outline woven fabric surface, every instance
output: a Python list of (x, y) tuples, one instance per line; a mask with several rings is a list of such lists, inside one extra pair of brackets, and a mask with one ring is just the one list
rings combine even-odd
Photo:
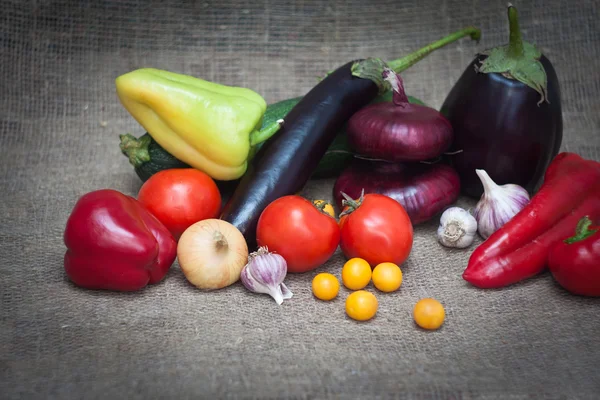
[[(376, 319), (360, 324), (344, 316), (345, 288), (333, 302), (320, 302), (311, 297), (310, 282), (315, 273), (289, 276), (286, 280), (295, 297), (279, 306), (269, 296), (249, 294), (239, 283), (218, 292), (204, 293), (188, 284), (176, 263), (163, 283), (130, 294), (84, 291), (67, 282), (63, 269), (63, 229), (77, 197), (95, 189), (110, 188), (135, 196), (142, 183), (118, 148), (118, 135), (129, 131), (139, 137), (144, 131), (118, 102), (113, 79), (139, 67), (155, 67), (256, 90), (270, 103), (306, 93), (324, 73), (356, 57), (397, 58), (460, 28), (475, 25), (483, 31), (480, 43), (464, 39), (439, 50), (402, 74), (409, 93), (438, 108), (476, 52), (508, 41), (505, 1), (322, 1), (222, 0), (217, 2), (105, 1), (5, 1), (1, 2), (0, 27), (0, 275), (0, 397), (52, 399), (79, 398), (165, 399), (270, 398), (323, 399), (329, 398), (500, 399), (592, 399), (600, 397), (600, 302), (573, 296), (561, 289), (547, 273), (502, 290), (477, 290), (460, 278), (472, 250), (449, 250), (435, 240), (436, 219), (416, 227), (413, 251), (404, 266), (404, 283), (396, 294), (377, 294), (380, 305)], [(593, 0), (517, 2), (524, 38), (537, 44), (553, 63), (561, 81), (565, 129), (562, 149), (600, 161), (600, 34), (598, 2)], [(425, 333), (412, 322), (412, 307), (422, 297), (433, 297), (443, 302), (448, 316), (441, 330)], [(332, 200), (333, 179), (310, 181), (303, 192), (308, 197)], [(339, 251), (321, 269), (339, 276), (344, 259)], [(470, 208), (475, 202), (462, 198), (457, 204)]]

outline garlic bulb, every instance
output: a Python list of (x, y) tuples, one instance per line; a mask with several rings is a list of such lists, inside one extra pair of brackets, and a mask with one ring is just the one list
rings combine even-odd
[(486, 239), (511, 219), (529, 203), (530, 199), (529, 194), (525, 188), (515, 184), (498, 185), (492, 180), (485, 170), (477, 169), (476, 172), (484, 187), (484, 191), (474, 211), (474, 215), (477, 221), (479, 234)]
[(269, 294), (280, 306), (284, 300), (290, 298), (294, 295), (283, 282), (287, 274), (287, 264), (285, 260), (281, 255), (269, 252), (266, 247), (260, 247), (257, 252), (250, 254), (248, 262), (241, 271), (240, 279), (243, 285), (249, 290), (255, 293)]
[(465, 248), (471, 245), (474, 239), (475, 234), (477, 231), (477, 223), (475, 218), (467, 211), (459, 207), (450, 207), (442, 213), (439, 226), (437, 232), (438, 241), (443, 245), (447, 247), (461, 248)]

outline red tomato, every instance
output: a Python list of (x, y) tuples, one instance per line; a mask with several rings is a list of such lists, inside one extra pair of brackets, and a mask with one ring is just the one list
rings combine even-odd
[(297, 195), (290, 195), (279, 198), (268, 205), (260, 216), (257, 227), (257, 242), (259, 246), (267, 246), (269, 250), (280, 254), (287, 262), (288, 272), (295, 273), (300, 273), (313, 270), (326, 262), (334, 253), (339, 245), (340, 233), (336, 220), (326, 213), (321, 211), (310, 201)]
[(376, 194), (368, 194), (358, 201), (356, 207), (350, 207), (351, 212), (341, 217), (340, 222), (341, 236), (340, 247), (345, 256), (349, 259), (358, 257), (364, 259), (373, 267), (381, 263), (390, 262), (399, 266), (408, 258), (413, 244), (413, 227), (407, 212), (398, 202), (387, 196)]
[(149, 178), (142, 186), (138, 194), (138, 200), (157, 218), (162, 222), (177, 240), (188, 227), (201, 220), (212, 218), (217, 218), (221, 207), (221, 198), (219, 190), (213, 179), (204, 172), (190, 168), (183, 169), (172, 169), (160, 171)]

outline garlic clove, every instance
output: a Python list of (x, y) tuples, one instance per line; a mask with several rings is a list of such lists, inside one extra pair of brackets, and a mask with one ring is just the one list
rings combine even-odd
[(269, 295), (274, 298), (277, 304), (280, 305), (283, 303), (284, 299), (290, 299), (293, 295), (291, 291), (284, 285), (286, 284), (281, 283), (280, 285), (275, 288), (269, 288)]
[(280, 286), (283, 296), (284, 299), (289, 299), (293, 297), (293, 293), (289, 290), (287, 286), (282, 282), (280, 285)]
[(240, 279), (243, 285), (250, 291), (256, 293), (269, 294), (280, 306), (284, 300), (292, 297), (292, 293), (283, 282), (287, 274), (287, 264), (284, 258), (280, 255), (268, 252), (266, 248), (262, 247), (256, 252), (251, 254), (247, 263), (241, 272)]
[(511, 184), (499, 185), (494, 182), (484, 169), (476, 169), (476, 173), (480, 179), (484, 188), (484, 192), (476, 206), (474, 211), (474, 215), (478, 224), (478, 231), (482, 238), (486, 239), (505, 224), (524, 208), (530, 202), (530, 196), (526, 189), (516, 184)]

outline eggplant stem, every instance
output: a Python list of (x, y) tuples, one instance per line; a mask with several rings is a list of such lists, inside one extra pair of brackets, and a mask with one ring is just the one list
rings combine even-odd
[(437, 41), (433, 42), (410, 54), (399, 59), (388, 62), (389, 67), (397, 73), (399, 73), (409, 68), (424, 58), (432, 52), (457, 40), (468, 35), (472, 40), (476, 40), (478, 42), (481, 36), (481, 31), (474, 27), (469, 27), (453, 33)]
[(468, 27), (447, 36), (435, 42), (433, 42), (406, 56), (386, 63), (382, 60), (378, 58), (368, 58), (354, 63), (351, 69), (352, 75), (360, 78), (372, 80), (378, 87), (381, 94), (382, 93), (389, 91), (389, 87), (382, 79), (381, 75), (384, 67), (388, 66), (398, 74), (409, 68), (434, 51), (465, 36), (469, 36), (474, 40), (479, 41), (481, 34), (480, 30), (474, 27)]
[(509, 32), (509, 45), (507, 53), (508, 56), (514, 59), (521, 58), (524, 54), (524, 48), (521, 34), (518, 21), (518, 16), (516, 8), (510, 3), (508, 3)]

